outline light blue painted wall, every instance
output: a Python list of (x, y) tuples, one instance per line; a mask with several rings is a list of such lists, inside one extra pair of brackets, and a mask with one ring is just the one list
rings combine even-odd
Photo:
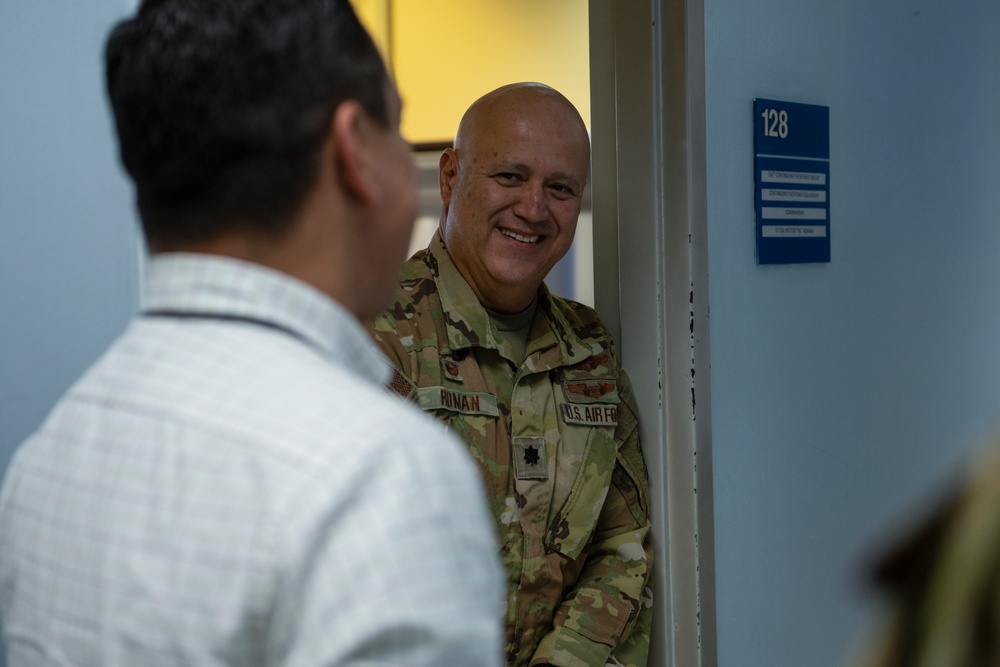
[(57, 398), (117, 335), (138, 305), (139, 242), (129, 187), (120, 168), (104, 92), (102, 56), (104, 40), (113, 21), (125, 13), (126, 0), (53, 1), (5, 0), (0, 5), (0, 274), (0, 468), (4, 467), (14, 447), (37, 426)]
[(127, 0), (0, 0), (0, 471), (4, 468), (17, 444), (37, 427), (57, 399), (122, 329), (138, 305), (139, 241), (129, 187), (120, 169), (104, 94), (102, 56), (103, 42), (112, 23), (128, 9)]
[[(825, 667), (843, 664), (874, 622), (879, 607), (862, 582), (863, 563), (877, 545), (941, 492), (974, 450), (1000, 426), (1000, 79), (1000, 4), (990, 0), (943, 3), (926, 0), (762, 1), (706, 0), (707, 163), (712, 376), (712, 412), (719, 659), (721, 667)], [(760, 267), (754, 264), (752, 101), (757, 96), (830, 106), (832, 264)]]

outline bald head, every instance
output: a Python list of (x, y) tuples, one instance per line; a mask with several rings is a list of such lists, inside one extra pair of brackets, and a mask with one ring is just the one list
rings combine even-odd
[(440, 162), (440, 185), (443, 208), (440, 232), (454, 263), (484, 306), (498, 312), (515, 313), (529, 306), (549, 270), (571, 248), (589, 169), (589, 135), (580, 114), (564, 96), (548, 86), (535, 83), (518, 83), (499, 88), (478, 99), (468, 110), (459, 125), (454, 148), (445, 149)]
[(528, 121), (535, 117), (552, 114), (559, 118), (571, 140), (574, 133), (575, 139), (586, 152), (585, 158), (588, 168), (590, 146), (588, 130), (576, 107), (560, 92), (544, 84), (532, 82), (522, 82), (505, 85), (482, 96), (471, 105), (461, 120), (456, 134), (455, 147), (461, 153), (463, 145), (476, 141), (477, 137), (504, 130), (512, 124)]

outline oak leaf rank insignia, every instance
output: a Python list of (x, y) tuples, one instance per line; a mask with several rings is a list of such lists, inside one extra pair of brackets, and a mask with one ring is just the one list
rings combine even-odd
[(532, 466), (537, 466), (539, 459), (538, 451), (534, 446), (529, 446), (525, 448), (524, 455), (524, 461), (527, 465)]
[(517, 479), (522, 480), (548, 480), (548, 466), (546, 458), (546, 446), (544, 437), (538, 436), (517, 436), (512, 438), (513, 452), (513, 462)]

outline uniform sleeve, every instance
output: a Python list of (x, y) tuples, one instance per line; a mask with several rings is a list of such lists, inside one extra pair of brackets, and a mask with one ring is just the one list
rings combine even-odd
[(652, 595), (648, 585), (653, 562), (653, 551), (648, 506), (648, 477), (640, 446), (638, 425), (631, 385), (624, 371), (619, 371), (619, 389), (622, 400), (615, 436), (619, 449), (611, 484), (581, 573), (574, 588), (568, 592), (556, 614), (554, 630), (543, 639), (531, 662), (532, 667), (549, 664), (559, 667), (588, 667), (607, 665), (629, 667), (646, 666), (652, 618)]
[(395, 326), (393, 318), (387, 313), (383, 313), (373, 322), (368, 324), (367, 328), (373, 339), (389, 363), (392, 373), (388, 383), (388, 388), (404, 398), (410, 398), (415, 385), (412, 380), (412, 370), (409, 355), (401, 343), (400, 336)]

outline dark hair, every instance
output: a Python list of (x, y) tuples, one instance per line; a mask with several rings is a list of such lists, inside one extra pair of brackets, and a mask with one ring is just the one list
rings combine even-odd
[(137, 204), (149, 244), (169, 247), (207, 240), (232, 229), (280, 233), (298, 210), (316, 178), (319, 151), (336, 107), (347, 99), (358, 101), (369, 116), (385, 127), (389, 125), (385, 91), (388, 73), (375, 45), (358, 20), (348, 0), (145, 0), (134, 18), (121, 22), (110, 32), (105, 53), (108, 91), (117, 127), (122, 162), (135, 183)]

